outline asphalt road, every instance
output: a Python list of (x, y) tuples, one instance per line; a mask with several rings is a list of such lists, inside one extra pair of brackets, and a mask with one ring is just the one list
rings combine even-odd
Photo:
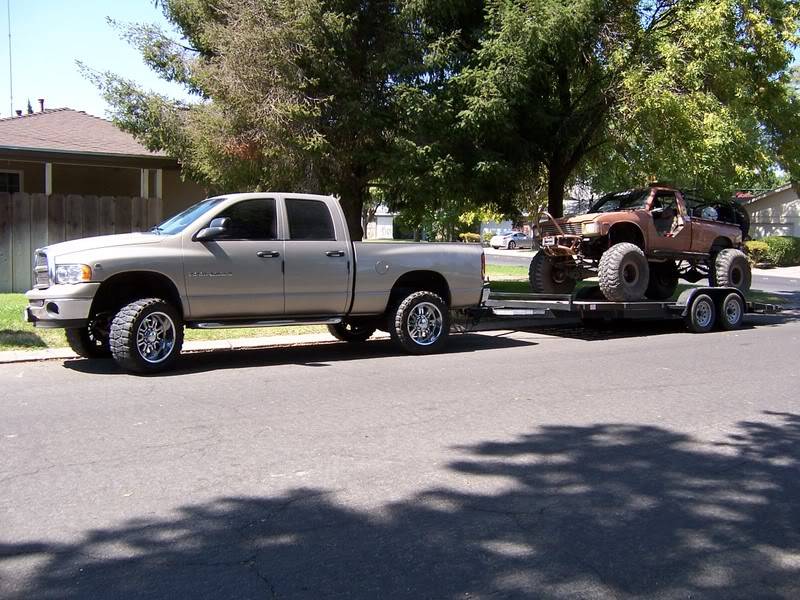
[(800, 598), (800, 409), (798, 405), (800, 320), (789, 316), (757, 319), (755, 326), (736, 332), (692, 335), (671, 324), (454, 336), (447, 353), (428, 357), (399, 356), (387, 341), (372, 341), (360, 348), (341, 344), (186, 356), (175, 374), (139, 378), (118, 372), (111, 362), (76, 360), (0, 365), (0, 597), (6, 599), (93, 598), (763, 598)]

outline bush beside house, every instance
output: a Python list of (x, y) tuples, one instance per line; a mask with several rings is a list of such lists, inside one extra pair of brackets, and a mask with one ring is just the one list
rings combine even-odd
[(786, 236), (769, 236), (760, 240), (748, 241), (745, 245), (746, 249), (751, 261), (755, 264), (767, 263), (771, 265), (783, 267), (800, 265), (800, 237)]

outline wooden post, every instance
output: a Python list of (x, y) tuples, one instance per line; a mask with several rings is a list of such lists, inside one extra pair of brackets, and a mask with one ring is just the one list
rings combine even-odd
[(149, 198), (149, 169), (141, 169), (140, 176), (140, 197), (145, 198)]
[(12, 292), (12, 233), (11, 210), (11, 194), (0, 191), (0, 292)]
[(45, 166), (45, 195), (52, 195), (53, 191), (52, 180), (52, 163), (46, 161)]

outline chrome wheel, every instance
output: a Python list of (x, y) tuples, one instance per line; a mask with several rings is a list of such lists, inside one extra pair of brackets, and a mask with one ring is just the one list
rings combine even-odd
[(160, 363), (170, 356), (175, 345), (176, 338), (175, 327), (171, 318), (163, 312), (153, 312), (148, 314), (141, 320), (136, 333), (136, 345), (138, 352), (142, 359), (151, 364)]
[(441, 336), (443, 329), (444, 320), (441, 312), (437, 306), (429, 302), (421, 302), (412, 308), (407, 320), (407, 332), (411, 339), (417, 344), (424, 346), (428, 346), (434, 344)]

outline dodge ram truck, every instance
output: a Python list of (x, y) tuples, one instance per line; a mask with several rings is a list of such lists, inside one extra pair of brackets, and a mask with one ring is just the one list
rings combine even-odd
[(180, 353), (185, 327), (210, 329), (283, 325), (325, 324), (337, 339), (352, 342), (365, 341), (378, 329), (389, 331), (391, 338), (407, 352), (423, 355), (441, 349), (449, 332), (449, 310), (479, 305), (484, 289), (484, 258), (481, 246), (468, 244), (431, 244), (352, 242), (341, 207), (335, 197), (287, 193), (247, 193), (207, 198), (146, 232), (78, 239), (35, 250), (34, 258), (34, 288), (27, 292), (26, 320), (37, 327), (66, 329), (67, 342), (78, 355), (89, 358), (113, 357), (124, 370), (142, 373), (159, 372), (172, 366)]

